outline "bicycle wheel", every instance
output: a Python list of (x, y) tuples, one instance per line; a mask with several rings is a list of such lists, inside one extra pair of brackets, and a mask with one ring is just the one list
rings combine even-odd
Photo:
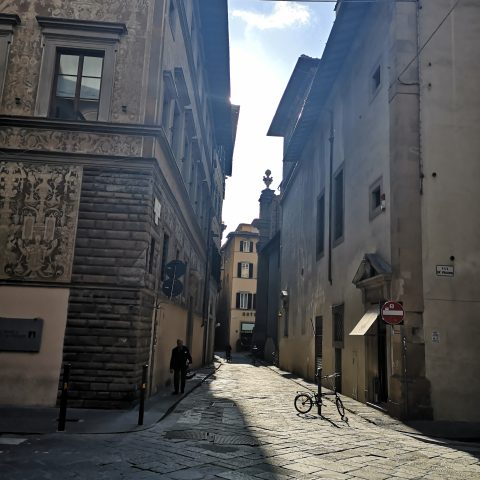
[(301, 393), (296, 396), (294, 400), (294, 404), (295, 408), (299, 413), (304, 414), (308, 413), (311, 409), (313, 405), (312, 399), (309, 395), (305, 393)]
[(338, 397), (336, 397), (335, 403), (338, 411), (342, 419), (345, 417), (345, 409), (343, 404), (340, 398)]

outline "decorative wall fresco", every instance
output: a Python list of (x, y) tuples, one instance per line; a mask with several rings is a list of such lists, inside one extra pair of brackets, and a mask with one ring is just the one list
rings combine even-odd
[(82, 166), (42, 165), (30, 165), (14, 162), (0, 162), (0, 279), (25, 279), (39, 281), (53, 281), (66, 282), (70, 280), (72, 264), (82, 177)]
[(0, 127), (0, 144), (3, 147), (33, 150), (55, 151), (59, 152), (109, 155), (122, 156), (141, 156), (142, 152), (142, 137), (138, 136), (68, 131), (23, 128), (17, 127)]

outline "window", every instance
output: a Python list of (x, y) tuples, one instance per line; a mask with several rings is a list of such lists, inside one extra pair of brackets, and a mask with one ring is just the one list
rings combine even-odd
[(332, 306), (333, 334), (333, 346), (336, 348), (343, 348), (344, 340), (344, 305), (342, 304), (340, 305), (336, 305)]
[(243, 252), (253, 252), (253, 242), (251, 241), (246, 241), (242, 240), (241, 242), (240, 240), (240, 251)]
[(374, 95), (376, 94), (380, 86), (381, 82), (381, 68), (379, 64), (376, 69), (374, 71), (371, 78), (371, 94)]
[(164, 90), (163, 94), (162, 115), (162, 126), (163, 126), (169, 142), (172, 142), (172, 133), (174, 125), (174, 115), (176, 107), (176, 100), (178, 96), (173, 75), (171, 71), (163, 71), (163, 86)]
[(369, 216), (370, 220), (376, 217), (382, 210), (383, 191), (382, 190), (382, 179), (380, 178), (371, 185), (369, 189)]
[(253, 278), (253, 264), (246, 262), (240, 262), (238, 263), (237, 272), (237, 276), (240, 278)]
[(96, 121), (98, 117), (101, 81), (103, 68), (103, 52), (59, 51), (57, 55), (55, 70), (54, 83), (50, 113), (50, 117), (71, 120), (81, 120)]
[(165, 233), (163, 239), (162, 256), (161, 263), (160, 276), (160, 280), (163, 280), (165, 276), (165, 270), (168, 257), (169, 243), (169, 236)]
[(289, 333), (289, 318), (288, 311), (286, 308), (283, 313), (284, 326), (283, 333), (284, 337), (288, 337)]
[(236, 295), (236, 307), (237, 309), (246, 310), (250, 310), (254, 308), (253, 306), (254, 302), (254, 294), (246, 292), (238, 292)]
[(170, 0), (168, 16), (169, 22), (170, 27), (173, 38), (175, 38), (176, 22), (176, 11), (174, 3), (174, 0)]
[(325, 248), (324, 240), (325, 234), (325, 196), (324, 192), (317, 198), (317, 220), (316, 243), (316, 254), (317, 260), (323, 256)]
[(15, 14), (2, 14), (0, 18), (0, 100), (2, 96), (7, 67), (9, 50), (12, 39), (14, 27), (20, 24), (20, 18)]
[(110, 117), (110, 107), (113, 91), (116, 44), (127, 30), (123, 23), (101, 22), (45, 17), (36, 17), (43, 33), (43, 56), (38, 87), (35, 115), (44, 117), (49, 116), (65, 120), (108, 121)]
[(335, 174), (333, 181), (333, 239), (334, 245), (341, 243), (343, 241), (344, 233), (344, 172), (343, 167)]
[(149, 249), (148, 256), (147, 269), (148, 273), (152, 274), (153, 272), (153, 266), (155, 251), (155, 240), (152, 236)]

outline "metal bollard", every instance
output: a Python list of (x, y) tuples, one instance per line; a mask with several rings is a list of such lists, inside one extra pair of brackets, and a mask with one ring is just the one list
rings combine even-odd
[(322, 402), (322, 396), (321, 389), (322, 391), (321, 381), (322, 373), (322, 369), (320, 366), (317, 370), (317, 375), (316, 373), (317, 378), (318, 392), (317, 391), (318, 397), (318, 402), (317, 406), (318, 410), (318, 414), (321, 418), (322, 414), (321, 412)]
[(65, 431), (66, 416), (68, 397), (69, 380), (71, 364), (65, 364), (63, 374), (63, 381), (60, 405), (60, 408), (58, 422), (58, 431)]
[(139, 408), (138, 425), (143, 425), (144, 417), (144, 412), (145, 394), (146, 390), (147, 374), (148, 366), (147, 364), (142, 367), (142, 381), (140, 389), (140, 403)]

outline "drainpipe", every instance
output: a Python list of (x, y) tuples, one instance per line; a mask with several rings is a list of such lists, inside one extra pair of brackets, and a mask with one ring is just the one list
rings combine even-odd
[(328, 243), (328, 280), (331, 285), (332, 283), (332, 233), (333, 235), (332, 226), (332, 203), (333, 195), (332, 191), (333, 177), (333, 158), (334, 136), (333, 111), (332, 109), (330, 112), (330, 135), (329, 139), (330, 145), (329, 172), (329, 220)]

